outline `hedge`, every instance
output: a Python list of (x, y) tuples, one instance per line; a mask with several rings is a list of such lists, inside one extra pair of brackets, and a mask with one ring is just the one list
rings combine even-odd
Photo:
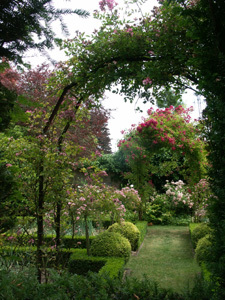
[[(199, 264), (201, 268), (202, 274), (205, 281), (210, 282), (211, 280), (211, 272), (208, 271), (206, 263), (204, 261), (200, 261), (202, 262), (199, 262)], [(195, 231), (195, 229), (199, 227), (200, 224), (203, 224), (201, 223), (190, 223), (189, 225), (189, 229), (191, 237), (191, 240), (194, 248), (195, 247), (198, 245), (198, 242), (196, 246), (193, 240), (193, 231)], [(196, 257), (195, 257), (196, 259), (198, 258)]]
[[(64, 267), (68, 267), (69, 272), (75, 274), (82, 275), (86, 275), (89, 271), (98, 272), (101, 274), (108, 274), (111, 278), (121, 276), (125, 263), (125, 259), (121, 257), (96, 257), (87, 255), (86, 249), (61, 249), (60, 253), (62, 258), (60, 264)], [(2, 246), (0, 249), (0, 254), (3, 259), (11, 259), (18, 262), (29, 263), (33, 260), (35, 262), (36, 258), (35, 254), (36, 254), (37, 247), (18, 247), (14, 249), (9, 246)], [(54, 256), (57, 252), (50, 249), (48, 249), (48, 254), (50, 255), (47, 267), (54, 267), (54, 260), (51, 260), (51, 255)]]
[(69, 272), (75, 274), (82, 275), (86, 275), (89, 271), (98, 272), (101, 274), (105, 273), (109, 275), (111, 277), (117, 277), (121, 275), (125, 264), (125, 259), (121, 257), (102, 257), (88, 256), (85, 250), (83, 249), (76, 249), (72, 255), (70, 257), (68, 267)]
[[(7, 233), (2, 235), (2, 239), (3, 237), (4, 241), (10, 245), (17, 244), (21, 244), (19, 245), (24, 246), (29, 245), (29, 241), (33, 238), (35, 246), (37, 242), (37, 236), (36, 234), (32, 235), (23, 235), (9, 234)], [(86, 248), (86, 237), (84, 236), (75, 236), (72, 240), (72, 237), (66, 235), (61, 238), (61, 243), (62, 247), (68, 249), (75, 248), (79, 248), (83, 249)], [(49, 245), (54, 245), (55, 243), (55, 236), (51, 235), (45, 235), (44, 238), (44, 242), (45, 242)], [(90, 244), (96, 237), (97, 236), (89, 236)], [(10, 237), (13, 237), (13, 239), (9, 241), (6, 240)]]
[(135, 223), (136, 227), (139, 229), (140, 233), (140, 237), (138, 243), (138, 249), (144, 240), (147, 230), (148, 222), (146, 221), (139, 221)]
[(191, 238), (193, 245), (193, 247), (196, 248), (199, 240), (208, 234), (209, 234), (213, 231), (212, 230), (207, 223), (197, 223), (197, 226), (193, 227), (192, 225)]

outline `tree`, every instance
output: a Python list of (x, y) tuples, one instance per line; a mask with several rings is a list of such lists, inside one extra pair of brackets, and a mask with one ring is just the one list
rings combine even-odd
[(73, 10), (67, 9), (56, 9), (52, 4), (52, 0), (24, 0), (20, 1), (14, 0), (3, 0), (0, 4), (0, 58), (4, 57), (14, 61), (22, 62), (22, 56), (25, 51), (29, 49), (39, 49), (41, 52), (48, 48), (52, 48), (54, 40), (54, 32), (51, 27), (51, 23), (55, 20), (60, 20), (62, 29), (64, 33), (67, 33), (67, 28), (64, 23), (62, 16), (70, 14), (76, 14), (83, 17), (87, 17), (89, 13), (80, 9)]
[[(19, 99), (22, 100), (18, 104), (23, 114), (24, 118), (16, 121), (18, 125), (1, 136), (2, 143), (1, 147), (5, 152), (5, 164), (10, 163), (14, 170), (20, 184), (20, 192), (24, 198), (24, 206), (29, 208), (29, 213), (35, 215), (37, 219), (38, 229), (38, 261), (39, 269), (41, 269), (41, 250), (44, 232), (43, 231), (43, 223), (44, 213), (48, 207), (52, 207), (55, 212), (56, 247), (58, 251), (60, 243), (60, 231), (61, 213), (62, 209), (65, 204), (63, 200), (66, 198), (66, 191), (72, 186), (73, 173), (79, 164), (80, 156), (90, 157), (93, 152), (97, 151), (97, 137), (101, 137), (101, 126), (105, 124), (108, 120), (108, 112), (99, 105), (96, 107), (91, 100), (82, 104), (72, 95), (67, 97), (62, 107), (50, 130), (44, 135), (43, 130), (52, 108), (55, 104), (57, 99), (54, 88), (50, 84), (50, 80), (53, 74), (45, 65), (35, 70), (31, 70), (18, 75), (13, 87), (20, 95)], [(39, 280), (42, 274), (39, 271)], [(16, 131), (17, 126), (21, 131)], [(11, 138), (6, 137), (11, 133)], [(90, 108), (92, 111), (92, 118), (90, 112)]]

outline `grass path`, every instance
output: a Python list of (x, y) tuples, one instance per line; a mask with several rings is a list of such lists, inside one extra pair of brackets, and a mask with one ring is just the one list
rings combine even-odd
[(142, 246), (137, 255), (132, 256), (125, 267), (131, 271), (130, 276), (140, 279), (145, 275), (154, 281), (157, 281), (161, 287), (171, 288), (175, 291), (179, 292), (188, 287), (191, 287), (196, 274), (200, 273), (200, 269), (194, 258), (193, 250), (190, 239), (189, 230), (187, 226), (153, 226), (148, 228), (146, 236)]

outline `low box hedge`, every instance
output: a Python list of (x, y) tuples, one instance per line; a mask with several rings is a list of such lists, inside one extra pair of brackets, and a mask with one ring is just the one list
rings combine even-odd
[[(31, 240), (33, 240), (35, 246), (37, 243), (37, 234), (29, 235), (24, 234), (20, 235), (6, 233), (2, 235), (2, 239), (4, 240), (4, 243), (11, 245), (16, 244), (14, 243), (21, 245), (19, 246), (24, 246), (29, 245)], [(82, 249), (86, 248), (86, 237), (84, 236), (75, 236), (72, 240), (72, 236), (63, 236), (61, 239), (61, 245), (62, 247), (67, 249), (76, 248), (80, 248)], [(51, 235), (45, 235), (44, 238), (44, 242), (45, 242), (50, 246), (56, 245), (55, 244), (55, 236)], [(96, 237), (95, 236), (91, 236), (89, 237), (90, 245), (94, 238)]]
[[(61, 240), (61, 243), (62, 247), (67, 249), (76, 248), (85, 249), (86, 247), (86, 237), (84, 236), (75, 236), (72, 240), (72, 237), (70, 236), (63, 236)], [(54, 242), (55, 237), (50, 235), (46, 235), (43, 240), (49, 244), (53, 244), (51, 243)], [(95, 237), (96, 236), (89, 236), (90, 246), (92, 242)]]
[[(1, 258), (5, 260), (5, 261), (9, 261), (16, 262), (21, 265), (32, 264), (36, 264), (36, 255), (37, 247), (35, 246), (24, 246), (20, 247), (16, 246), (17, 247), (7, 246), (3, 246), (0, 248), (0, 252)], [(44, 266), (49, 268), (53, 267), (53, 269), (56, 265), (56, 253), (55, 249), (48, 248), (44, 248), (46, 249), (43, 249), (43, 260)], [(60, 249), (59, 255), (58, 258), (58, 267), (62, 267), (65, 268), (68, 266), (68, 262), (73, 250), (64, 249)]]
[(86, 250), (84, 249), (76, 249), (71, 255), (69, 260), (68, 267), (69, 272), (75, 274), (81, 275), (85, 275), (90, 271), (94, 272), (98, 272), (101, 274), (107, 274), (111, 277), (117, 277), (122, 275), (124, 264), (125, 266), (125, 259), (121, 257), (100, 257), (88, 256)]
[[(88, 256), (86, 249), (60, 249), (60, 259), (59, 264), (64, 268), (68, 268), (69, 272), (75, 274), (81, 275), (85, 275), (89, 272), (87, 271), (98, 272), (101, 274), (108, 274), (111, 278), (114, 277), (122, 276), (123, 268), (125, 264), (125, 259), (121, 257), (98, 257)], [(7, 260), (10, 259), (19, 263), (26, 264), (31, 262), (35, 263), (36, 259), (36, 252), (37, 248), (35, 246), (25, 247), (20, 247), (2, 246), (0, 249), (0, 254), (2, 258)], [(46, 249), (48, 256), (45, 260), (45, 267), (54, 267), (55, 263), (54, 259), (56, 252), (50, 248)]]

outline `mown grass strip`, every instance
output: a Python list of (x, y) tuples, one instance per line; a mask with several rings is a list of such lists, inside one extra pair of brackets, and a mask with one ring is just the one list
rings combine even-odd
[(161, 287), (166, 288), (170, 288), (175, 291), (180, 292), (189, 287), (190, 289), (192, 287), (195, 276), (201, 272), (201, 270), (194, 258), (193, 250), (190, 238), (189, 229), (187, 226), (153, 226), (148, 228), (148, 230), (142, 247), (138, 255), (131, 257), (125, 268), (131, 270), (130, 276), (136, 278), (141, 279), (144, 274), (151, 279), (158, 282)]

